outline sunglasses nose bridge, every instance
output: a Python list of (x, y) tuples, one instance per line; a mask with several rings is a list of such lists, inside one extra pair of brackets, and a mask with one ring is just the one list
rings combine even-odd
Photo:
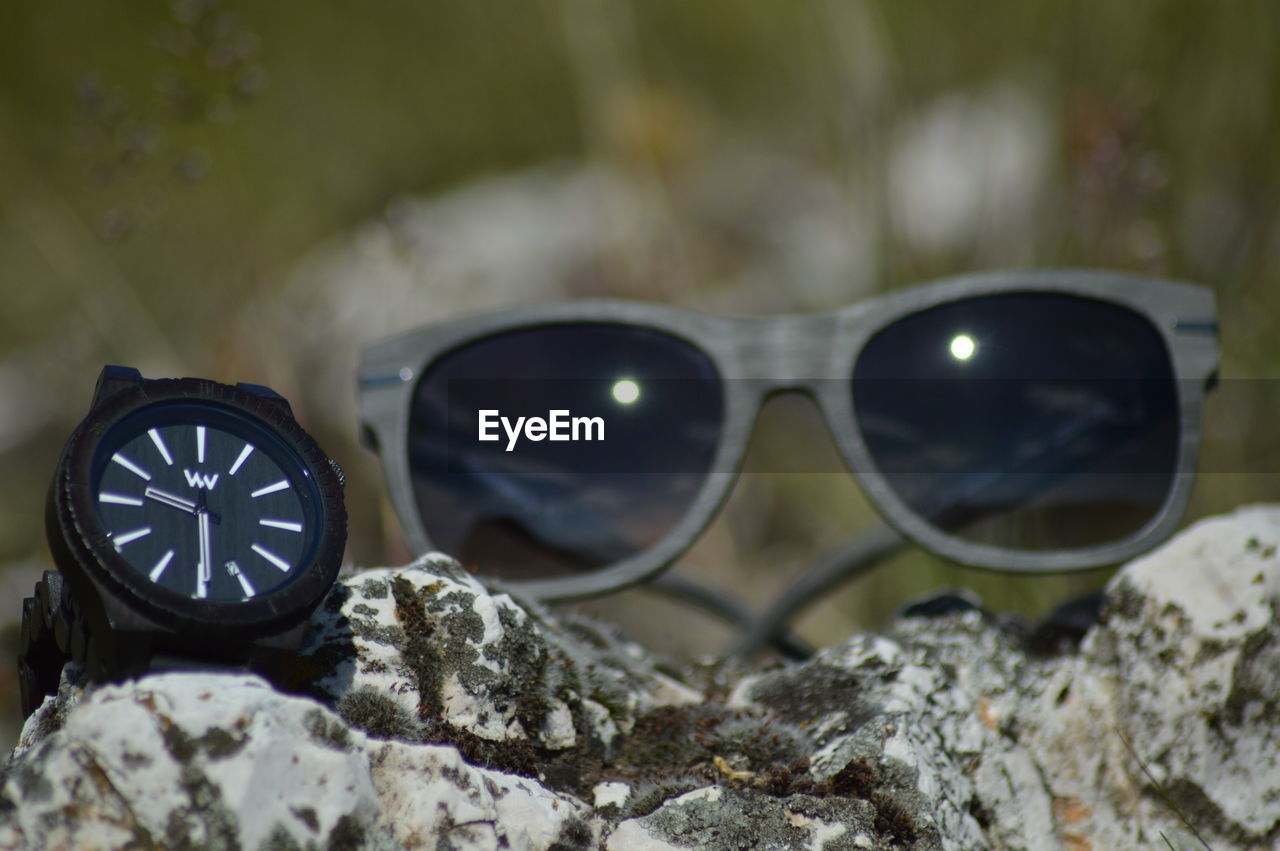
[(742, 329), (740, 354), (745, 374), (758, 383), (758, 388), (764, 395), (799, 390), (811, 391), (815, 382), (820, 379), (835, 377), (832, 372), (837, 326), (829, 316), (807, 315), (748, 320)]

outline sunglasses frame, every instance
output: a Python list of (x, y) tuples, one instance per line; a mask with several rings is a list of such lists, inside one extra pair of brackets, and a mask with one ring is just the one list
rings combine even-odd
[[(413, 551), (423, 553), (434, 549), (417, 511), (408, 461), (409, 417), (417, 381), (439, 357), (457, 348), (517, 329), (554, 324), (623, 324), (664, 332), (696, 348), (712, 361), (724, 389), (724, 416), (711, 470), (682, 518), (654, 547), (598, 570), (556, 579), (500, 580), (503, 586), (548, 603), (602, 595), (642, 582), (666, 568), (688, 549), (716, 516), (738, 475), (759, 410), (768, 397), (784, 392), (803, 392), (819, 405), (844, 460), (874, 508), (905, 537), (937, 555), (968, 566), (1005, 571), (1047, 573), (1117, 564), (1147, 550), (1174, 532), (1190, 498), (1201, 435), (1200, 423), (1205, 393), (1215, 379), (1218, 362), (1217, 322), (1214, 296), (1210, 288), (1181, 281), (1096, 270), (1053, 269), (991, 272), (952, 277), (895, 291), (824, 313), (767, 317), (719, 317), (663, 304), (606, 300), (582, 300), (535, 305), (430, 325), (363, 348), (359, 379), (360, 414), (365, 440), (381, 457), (392, 501)], [(1013, 550), (958, 538), (935, 527), (907, 507), (872, 462), (857, 422), (856, 401), (850, 387), (857, 359), (872, 336), (897, 321), (925, 309), (973, 297), (1012, 293), (1050, 293), (1080, 296), (1125, 307), (1145, 317), (1156, 328), (1169, 351), (1180, 412), (1180, 446), (1171, 489), (1160, 509), (1143, 528), (1123, 540), (1088, 548), (1037, 551)]]

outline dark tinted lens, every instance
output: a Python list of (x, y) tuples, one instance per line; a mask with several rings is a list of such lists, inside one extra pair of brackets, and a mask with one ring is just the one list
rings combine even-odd
[(1178, 457), (1179, 427), (1177, 393), (1169, 354), (1157, 330), (1141, 315), (1109, 303), (1070, 295), (1018, 293), (971, 298), (911, 314), (871, 338), (855, 365), (854, 400), (858, 423), (875, 464), (907, 506), (935, 525), (966, 539), (1014, 549), (1041, 550), (1093, 546), (1120, 540), (1138, 531), (1158, 513), (1170, 490)]
[(429, 368), (416, 387), (409, 430), (409, 456), (417, 506), (430, 539), (440, 549), (485, 572), (515, 578), (531, 578), (594, 569), (640, 553), (656, 544), (684, 515), (711, 470), (723, 416), (721, 385), (711, 361), (692, 345), (669, 334), (618, 324), (564, 324), (513, 331), (481, 340), (448, 353)]

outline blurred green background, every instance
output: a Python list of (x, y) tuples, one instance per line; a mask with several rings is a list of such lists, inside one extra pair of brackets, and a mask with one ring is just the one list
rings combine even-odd
[[(767, 313), (827, 308), (948, 273), (1010, 266), (1083, 265), (1158, 273), (1210, 283), (1220, 296), (1226, 384), (1208, 410), (1205, 456), (1190, 519), (1280, 497), (1280, 396), (1273, 389), (1280, 353), (1280, 6), (1267, 0), (1213, 4), (1176, 0), (1074, 5), (1040, 0), (951, 5), (907, 0), (598, 0), (330, 2), (207, 0), (114, 4), (0, 4), (0, 481), (0, 585), (8, 647), (15, 645), (19, 602), (47, 561), (42, 528), (43, 497), (61, 445), (83, 413), (103, 362), (137, 365), (149, 376), (182, 374), (276, 387), (349, 475), (350, 564), (374, 565), (408, 560), (375, 460), (356, 444), (354, 373), (358, 345), (434, 318), (566, 296), (613, 295), (669, 301), (727, 313)], [(811, 558), (872, 518), (855, 482), (841, 474), (756, 473), (742, 477), (724, 514), (677, 569), (765, 603)], [(911, 552), (835, 594), (799, 622), (805, 636), (825, 644), (879, 623), (906, 599), (947, 585), (973, 588), (993, 607), (1035, 616), (1105, 581), (1107, 573), (1031, 579), (962, 571)], [(661, 650), (686, 657), (714, 653), (729, 633), (641, 590), (586, 606)], [(786, 398), (766, 409), (749, 462), (760, 469), (837, 467), (816, 411)], [(0, 665), (0, 698), (11, 739), (17, 719), (11, 664)]]

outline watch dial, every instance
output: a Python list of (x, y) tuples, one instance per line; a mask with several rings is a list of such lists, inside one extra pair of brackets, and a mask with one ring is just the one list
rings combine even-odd
[(318, 489), (302, 461), (263, 424), (215, 405), (163, 404), (137, 412), (114, 427), (100, 445), (94, 464), (93, 493), (98, 515), (118, 554), (150, 583), (189, 598), (219, 602), (245, 601), (271, 593), (299, 575), (314, 557), (321, 530)]

